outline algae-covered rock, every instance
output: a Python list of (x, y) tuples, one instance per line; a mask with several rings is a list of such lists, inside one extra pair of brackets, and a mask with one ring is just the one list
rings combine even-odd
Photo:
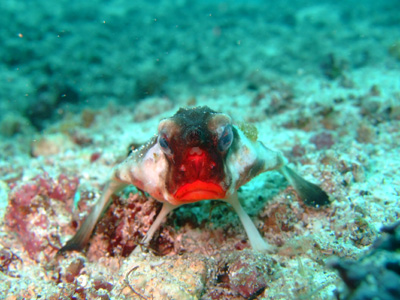
[(389, 46), (388, 51), (391, 56), (397, 60), (400, 61), (400, 41), (397, 41), (395, 42)]
[(356, 261), (342, 260), (334, 260), (330, 263), (332, 267), (338, 270), (340, 276), (346, 285), (348, 290), (341, 292), (340, 299), (353, 300), (383, 299), (388, 300), (400, 299), (400, 255), (399, 251), (400, 247), (400, 221), (390, 226), (383, 227), (381, 231), (387, 235), (382, 238), (377, 240), (372, 248), (371, 252), (363, 256)]
[(4, 116), (0, 122), (0, 134), (9, 137), (13, 136), (19, 133), (27, 133), (31, 131), (32, 131), (32, 127), (30, 123), (26, 118), (19, 114), (11, 113), (9, 113)]

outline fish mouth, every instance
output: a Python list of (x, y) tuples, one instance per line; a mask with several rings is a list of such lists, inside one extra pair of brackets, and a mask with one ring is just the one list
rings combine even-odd
[(197, 180), (191, 183), (187, 183), (178, 188), (178, 189), (174, 195), (175, 199), (179, 201), (186, 202), (194, 202), (203, 200), (220, 199), (225, 198), (225, 192), (223, 188), (219, 185), (214, 183)]

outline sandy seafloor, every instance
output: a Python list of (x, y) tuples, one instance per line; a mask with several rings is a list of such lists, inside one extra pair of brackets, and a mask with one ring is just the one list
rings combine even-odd
[[(344, 284), (329, 262), (333, 257), (355, 261), (368, 253), (383, 226), (399, 221), (400, 149), (400, 5), (398, 1), (341, 1), (235, 1), (122, 1), (0, 1), (0, 217), (0, 299), (338, 299), (351, 299)], [(228, 205), (210, 201), (184, 206), (171, 214), (152, 243), (153, 251), (128, 255), (149, 227), (160, 206), (132, 188), (120, 193), (99, 225), (85, 253), (74, 252), (56, 259), (56, 252), (72, 235), (98, 197), (114, 165), (125, 158), (131, 145), (140, 145), (156, 133), (159, 120), (174, 114), (178, 108), (203, 105), (230, 115), (234, 121), (254, 124), (258, 130), (258, 138), (271, 148), (282, 151), (294, 168), (307, 179), (320, 185), (330, 195), (331, 205), (318, 209), (306, 207), (277, 171), (261, 175), (238, 190), (241, 202), (267, 240), (277, 248), (274, 254), (253, 253), (238, 218)]]

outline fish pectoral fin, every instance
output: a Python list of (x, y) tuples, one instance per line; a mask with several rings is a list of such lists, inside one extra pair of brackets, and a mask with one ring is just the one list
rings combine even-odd
[[(152, 224), (144, 237), (141, 242), (140, 245), (146, 247), (149, 245), (156, 231), (158, 230), (165, 218), (171, 211), (180, 206), (181, 205), (173, 205), (167, 202), (164, 202), (161, 210)], [(140, 247), (136, 247), (133, 253), (135, 253), (139, 252)]]
[(173, 210), (181, 205), (176, 206), (166, 202), (163, 205), (161, 210), (147, 232), (141, 243), (146, 246), (149, 244), (154, 234), (160, 226), (165, 217)]
[(85, 246), (88, 242), (90, 238), (95, 226), (102, 215), (108, 207), (111, 202), (111, 196), (125, 187), (128, 184), (112, 179), (106, 183), (106, 185), (100, 198), (94, 206), (92, 210), (85, 220), (76, 233), (57, 253), (62, 253), (66, 251), (70, 251), (74, 250), (81, 251)]
[(266, 252), (270, 253), (274, 252), (275, 247), (267, 243), (263, 238), (256, 227), (252, 220), (244, 210), (241, 205), (238, 198), (237, 192), (236, 192), (228, 198), (222, 200), (224, 201), (232, 205), (232, 206), (238, 215), (248, 237), (253, 250), (261, 252)]
[(300, 197), (307, 205), (317, 207), (330, 204), (329, 198), (326, 192), (322, 190), (319, 186), (312, 183), (308, 181), (303, 178), (293, 170), (286, 166), (284, 166), (279, 170), (281, 173), (295, 189), (297, 193), (298, 193)]

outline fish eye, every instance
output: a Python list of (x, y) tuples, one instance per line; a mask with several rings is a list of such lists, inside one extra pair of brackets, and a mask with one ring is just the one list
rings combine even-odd
[(233, 139), (233, 136), (232, 127), (230, 124), (225, 127), (223, 132), (222, 132), (221, 136), (218, 141), (218, 147), (217, 145), (218, 151), (223, 152), (227, 150), (228, 150), (232, 143)]
[(172, 151), (167, 140), (167, 139), (164, 135), (160, 135), (158, 138), (158, 143), (160, 146), (162, 150), (165, 154), (170, 155), (172, 154)]

